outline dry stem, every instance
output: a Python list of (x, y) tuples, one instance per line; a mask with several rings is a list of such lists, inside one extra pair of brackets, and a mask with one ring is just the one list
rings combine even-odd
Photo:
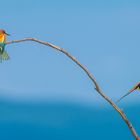
[(129, 129), (136, 140), (140, 140), (140, 138), (137, 133), (135, 129), (134, 128), (131, 123), (126, 116), (126, 115), (112, 100), (104, 94), (99, 86), (96, 81), (92, 74), (90, 73), (86, 67), (81, 64), (78, 60), (65, 50), (64, 49), (47, 42), (42, 41), (34, 38), (24, 38), (26, 39), (19, 40), (15, 40), (5, 43), (7, 44), (18, 43), (26, 41), (32, 41), (37, 42), (44, 45), (48, 46), (58, 51), (63, 53), (64, 54), (77, 64), (88, 76), (95, 86), (96, 91), (112, 106), (120, 115), (125, 123), (126, 123)]

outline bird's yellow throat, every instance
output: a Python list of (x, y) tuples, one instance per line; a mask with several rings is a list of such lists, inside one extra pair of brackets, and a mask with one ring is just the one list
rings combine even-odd
[(0, 34), (0, 41), (1, 43), (5, 42), (5, 34)]

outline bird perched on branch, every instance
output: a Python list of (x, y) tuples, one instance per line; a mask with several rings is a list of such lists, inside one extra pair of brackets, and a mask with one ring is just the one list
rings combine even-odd
[(5, 50), (6, 40), (6, 36), (8, 35), (9, 36), (8, 32), (7, 34), (6, 31), (2, 29), (0, 29), (0, 61), (4, 60), (8, 60), (9, 59), (9, 55), (8, 54)]
[(131, 89), (130, 90), (129, 92), (120, 98), (117, 102), (117, 103), (121, 101), (119, 100), (121, 100), (128, 95), (135, 90), (138, 90), (136, 89), (140, 90), (140, 82), (138, 83)]

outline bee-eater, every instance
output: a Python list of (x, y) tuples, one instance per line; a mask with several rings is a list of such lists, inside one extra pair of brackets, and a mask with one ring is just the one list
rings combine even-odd
[(135, 90), (138, 90), (136, 89), (140, 90), (140, 82), (138, 83), (131, 89), (130, 90), (129, 92), (120, 98), (117, 102), (117, 103), (125, 97)]
[(0, 61), (4, 60), (8, 60), (9, 59), (9, 55), (8, 54), (5, 50), (5, 44), (6, 46), (5, 40), (6, 42), (6, 36), (10, 34), (7, 34), (5, 30), (1, 29), (0, 30)]

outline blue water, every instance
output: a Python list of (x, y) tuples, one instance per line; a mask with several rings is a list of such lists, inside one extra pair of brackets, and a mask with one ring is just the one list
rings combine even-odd
[[(106, 107), (104, 108), (99, 108), (92, 106), (93, 107), (87, 106), (83, 106), (79, 104), (58, 102), (58, 103), (49, 102), (43, 103), (23, 103), (7, 101), (0, 101), (0, 140), (134, 140), (129, 130), (125, 124), (116, 112), (111, 108)], [(130, 107), (124, 107), (127, 114), (135, 126), (138, 132), (140, 132), (140, 112), (138, 104)]]

